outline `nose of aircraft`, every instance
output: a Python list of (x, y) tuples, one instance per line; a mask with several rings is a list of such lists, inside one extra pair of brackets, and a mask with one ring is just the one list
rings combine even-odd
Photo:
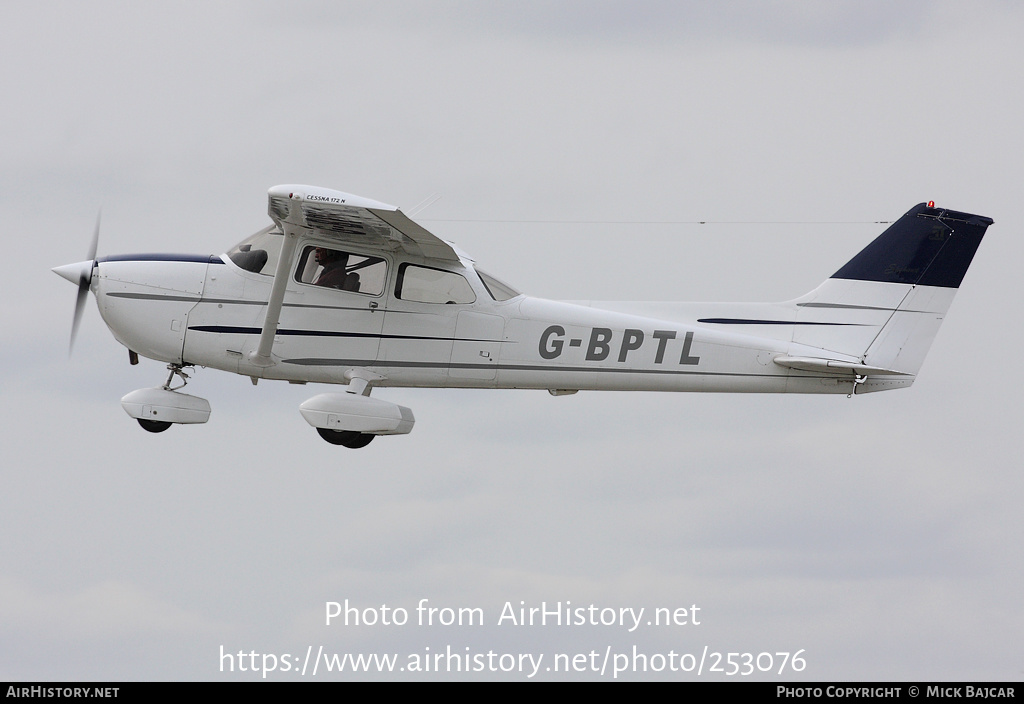
[(53, 268), (55, 273), (78, 286), (78, 291), (69, 346), (69, 355), (73, 346), (85, 303), (90, 287), (92, 273), (95, 261), (92, 259), (85, 261)]
[(91, 260), (75, 263), (52, 268), (52, 271), (75, 285), (79, 285), (84, 280), (88, 283), (91, 279), (92, 268), (95, 263)]

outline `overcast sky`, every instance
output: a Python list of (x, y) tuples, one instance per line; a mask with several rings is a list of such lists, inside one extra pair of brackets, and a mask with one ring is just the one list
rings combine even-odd
[[(1019, 459), (1021, 312), (1024, 9), (1016, 2), (384, 2), (4, 3), (0, 25), (0, 190), (8, 248), (0, 426), (4, 451), (0, 521), (0, 680), (255, 679), (259, 674), (222, 672), (220, 653), (397, 653), (531, 653), (548, 666), (557, 653), (803, 652), (806, 669), (750, 678), (834, 680), (1019, 680), (1023, 671), (1024, 491)], [(188, 389), (214, 407), (210, 423), (151, 436), (122, 412), (121, 395), (163, 382), (163, 365), (148, 360), (133, 368), (89, 301), (73, 357), (66, 354), (75, 291), (48, 269), (83, 259), (101, 206), (100, 254), (148, 251), (220, 253), (266, 224), (266, 188), (288, 182), (317, 184), (410, 208), (436, 193), (441, 197), (416, 219), (525, 292), (549, 298), (612, 300), (787, 300), (814, 288), (909, 207), (924, 200), (995, 218), (913, 389), (856, 398), (586, 392), (558, 399), (536, 391), (381, 390), (374, 395), (413, 408), (416, 430), (351, 451), (324, 443), (297, 413), (300, 402), (324, 390), (196, 370)], [(505, 602), (614, 608), (700, 607), (700, 626), (498, 627)], [(324, 626), (325, 601), (409, 609), (407, 626)], [(461, 628), (413, 626), (421, 598), (437, 607), (480, 607), (487, 625)], [(527, 679), (515, 672), (393, 674), (424, 679)], [(697, 677), (667, 672), (626, 673), (638, 679)], [(288, 671), (267, 679), (313, 679)], [(742, 679), (704, 671), (701, 679)], [(568, 678), (542, 669), (535, 679)]]

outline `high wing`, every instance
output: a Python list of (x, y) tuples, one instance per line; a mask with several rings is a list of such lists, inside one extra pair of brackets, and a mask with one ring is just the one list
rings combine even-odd
[(285, 184), (273, 187), (268, 191), (268, 213), (285, 235), (264, 319), (258, 348), (249, 354), (250, 362), (261, 367), (274, 365), (271, 354), (279, 320), (292, 259), (299, 236), (308, 231), (343, 244), (353, 244), (389, 252), (401, 252), (430, 259), (458, 262), (460, 257), (451, 246), (412, 221), (394, 206), (351, 194), (313, 186)]
[(268, 190), (268, 214), (286, 232), (286, 225), (305, 228), (343, 244), (354, 244), (390, 252), (401, 251), (414, 256), (456, 262), (460, 258), (451, 246), (411, 220), (396, 207), (355, 195), (329, 189), (303, 185), (279, 185)]

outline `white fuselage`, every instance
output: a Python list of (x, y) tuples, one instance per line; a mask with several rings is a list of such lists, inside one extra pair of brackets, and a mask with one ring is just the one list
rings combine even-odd
[(252, 377), (300, 382), (348, 383), (353, 369), (371, 371), (375, 386), (549, 389), (553, 391), (596, 390), (851, 393), (850, 375), (802, 371), (773, 364), (776, 356), (808, 353), (792, 339), (797, 308), (787, 304), (728, 304), (729, 320), (772, 320), (770, 324), (747, 325), (697, 321), (718, 318), (719, 304), (614, 304), (557, 302), (520, 295), (505, 301), (494, 300), (468, 260), (445, 265), (466, 279), (476, 299), (465, 304), (409, 301), (395, 295), (400, 264), (418, 261), (405, 255), (373, 253), (387, 260), (387, 281), (380, 293), (370, 295), (301, 283), (294, 275), (288, 281), (269, 365), (253, 364), (274, 277), (245, 271), (227, 257), (130, 256), (98, 260), (91, 284), (104, 320), (121, 343), (144, 356), (170, 363), (211, 367)]
[(992, 218), (917, 204), (811, 292), (790, 301), (771, 304), (699, 303), (559, 302), (528, 297), (481, 270), (453, 244), (436, 237), (393, 206), (331, 189), (286, 183), (268, 190), (268, 213), (273, 223), (219, 256), (171, 255), (123, 255), (95, 259), (98, 228), (88, 261), (56, 267), (54, 272), (78, 286), (72, 341), (89, 288), (106, 323), (137, 363), (137, 354), (169, 363), (163, 386), (133, 391), (121, 399), (124, 410), (149, 432), (162, 432), (174, 424), (206, 423), (211, 411), (208, 400), (180, 392), (188, 377), (182, 366), (212, 367), (252, 378), (347, 385), (344, 390), (320, 393), (298, 406), (301, 414), (326, 442), (351, 448), (363, 447), (376, 436), (408, 434), (416, 421), (411, 409), (370, 395), (374, 386), (546, 389), (556, 396), (583, 390), (617, 390), (861, 394), (911, 386)]

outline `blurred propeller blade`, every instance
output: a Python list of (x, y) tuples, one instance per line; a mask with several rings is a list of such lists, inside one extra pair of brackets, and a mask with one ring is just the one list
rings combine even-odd
[(102, 209), (98, 213), (93, 236), (88, 256), (88, 260), (95, 260), (98, 246)]
[[(71, 355), (90, 288), (92, 273), (95, 266), (95, 261), (98, 245), (102, 210), (98, 214), (88, 255), (88, 260), (82, 264), (78, 270), (78, 289), (72, 326), (69, 347), (69, 356)], [(57, 273), (68, 278), (64, 273), (55, 269)], [(70, 267), (61, 267), (62, 270)]]

